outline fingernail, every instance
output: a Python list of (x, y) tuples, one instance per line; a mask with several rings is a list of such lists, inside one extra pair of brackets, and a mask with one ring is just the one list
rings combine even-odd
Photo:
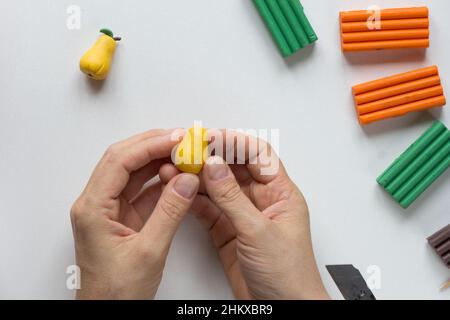
[(224, 178), (228, 175), (229, 171), (228, 167), (222, 158), (215, 156), (207, 159), (205, 168), (208, 176), (211, 180), (215, 181), (220, 180)]
[(198, 177), (195, 176), (190, 174), (182, 174), (176, 181), (174, 185), (174, 189), (176, 193), (177, 193), (184, 198), (189, 199), (193, 198), (194, 194), (198, 191), (197, 190), (199, 183)]
[(185, 136), (186, 130), (182, 128), (177, 128), (173, 130), (169, 133), (169, 134), (171, 138), (171, 141), (177, 142), (181, 141), (181, 139)]

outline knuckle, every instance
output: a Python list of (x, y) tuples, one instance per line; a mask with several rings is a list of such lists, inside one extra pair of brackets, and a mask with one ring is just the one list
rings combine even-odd
[(256, 220), (258, 221), (254, 221), (247, 226), (247, 232), (248, 236), (252, 238), (252, 239), (256, 238), (260, 238), (262, 236), (267, 234), (269, 230), (268, 229), (268, 224), (264, 223), (264, 221), (262, 221)]
[(72, 206), (70, 212), (70, 216), (72, 223), (73, 224), (77, 224), (82, 216), (84, 211), (84, 206), (81, 199), (77, 199)]
[(120, 156), (121, 152), (120, 153), (121, 147), (119, 143), (115, 143), (115, 144), (110, 145), (107, 149), (104, 154), (104, 158), (108, 160), (109, 161), (113, 161), (117, 160)]
[(123, 166), (128, 170), (135, 167), (139, 161), (139, 158), (128, 148), (122, 143), (116, 143), (108, 147), (106, 151), (103, 158), (106, 163), (113, 164), (119, 164)]
[(204, 200), (206, 201), (201, 201), (198, 207), (198, 213), (199, 217), (205, 217), (209, 214), (208, 213), (213, 211), (214, 209), (213, 205), (212, 204), (209, 200)]
[(217, 196), (217, 201), (223, 203), (232, 203), (239, 199), (241, 192), (239, 185), (238, 185), (232, 181), (226, 181), (228, 182), (224, 182), (222, 187), (221, 190)]
[(137, 247), (138, 255), (147, 261), (158, 261), (161, 257), (161, 253), (155, 248), (154, 244), (149, 244), (144, 242)]
[(164, 215), (165, 215), (172, 221), (178, 222), (181, 219), (183, 210), (183, 205), (171, 198), (161, 198), (160, 207), (160, 209)]
[(92, 199), (88, 195), (82, 194), (73, 204), (70, 211), (70, 217), (72, 225), (78, 227), (82, 229), (89, 226), (92, 221), (92, 214), (89, 213), (92, 211), (93, 203)]

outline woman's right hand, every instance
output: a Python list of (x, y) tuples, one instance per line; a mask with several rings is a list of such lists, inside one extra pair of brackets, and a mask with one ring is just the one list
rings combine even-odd
[[(212, 157), (207, 160), (202, 173), (200, 191), (205, 193), (197, 195), (191, 210), (209, 231), (236, 299), (329, 299), (317, 268), (311, 242), (308, 207), (300, 191), (288, 176), (281, 162), (268, 144), (258, 141), (266, 148), (259, 148), (258, 161), (245, 165), (228, 165), (219, 157)], [(162, 181), (169, 181), (172, 176), (177, 173), (174, 167), (167, 165), (159, 171)], [(270, 155), (270, 163), (262, 164), (259, 157), (262, 152)], [(274, 161), (278, 161), (277, 170), (269, 174), (264, 174), (264, 169), (274, 165)], [(246, 136), (246, 147), (253, 138)]]

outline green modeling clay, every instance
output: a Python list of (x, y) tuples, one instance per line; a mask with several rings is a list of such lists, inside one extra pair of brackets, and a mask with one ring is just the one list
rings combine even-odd
[(304, 10), (301, 4), (298, 0), (253, 0), (260, 14), (267, 26), (284, 57), (289, 56), (318, 40), (317, 36), (305, 15)]
[(433, 125), (390, 166), (377, 180), (380, 185), (399, 202), (402, 207), (407, 208), (441, 175), (450, 167), (450, 131), (440, 121), (436, 121)]

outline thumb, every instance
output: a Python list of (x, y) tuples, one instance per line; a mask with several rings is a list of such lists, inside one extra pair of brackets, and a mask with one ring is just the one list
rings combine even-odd
[(253, 228), (263, 221), (261, 213), (254, 205), (251, 201), (242, 191), (232, 171), (222, 158), (215, 156), (207, 159), (204, 169), (203, 178), (207, 192), (212, 201), (216, 204), (230, 220), (238, 233), (245, 233)]
[(190, 174), (180, 174), (172, 179), (165, 188), (152, 214), (140, 232), (148, 239), (152, 246), (156, 246), (163, 251), (168, 250), (179, 225), (191, 206), (197, 193), (199, 185), (199, 179), (196, 175)]

